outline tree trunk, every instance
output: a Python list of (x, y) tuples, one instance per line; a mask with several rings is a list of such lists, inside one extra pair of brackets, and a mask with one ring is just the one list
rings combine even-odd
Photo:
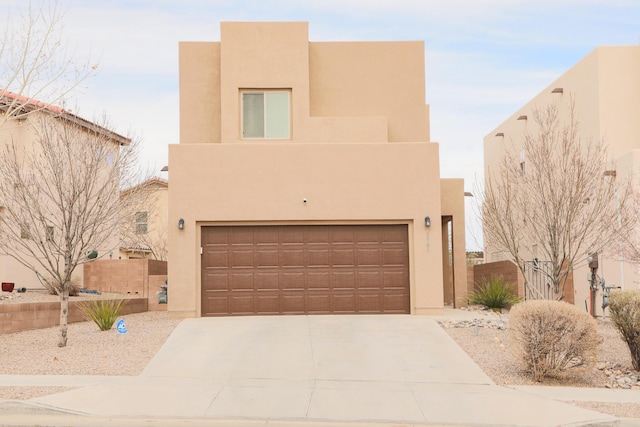
[(66, 347), (67, 342), (68, 320), (69, 294), (69, 287), (67, 283), (66, 285), (62, 286), (62, 291), (60, 295), (61, 300), (60, 311), (60, 333), (58, 347)]

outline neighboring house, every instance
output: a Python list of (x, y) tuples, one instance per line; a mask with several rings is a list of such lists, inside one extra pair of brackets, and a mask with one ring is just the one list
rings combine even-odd
[[(61, 108), (23, 97), (7, 91), (0, 91), (0, 114), (4, 114), (12, 103), (20, 105), (19, 109), (9, 108), (13, 113), (0, 128), (0, 147), (4, 147), (11, 141), (15, 141), (26, 147), (33, 144), (35, 136), (34, 122), (40, 117), (45, 116), (51, 119), (76, 126), (88, 131), (101, 133), (113, 142), (115, 151), (119, 146), (129, 144), (131, 140)], [(14, 282), (16, 287), (25, 287), (29, 289), (42, 289), (41, 285), (33, 271), (25, 267), (9, 256), (0, 256), (0, 282)], [(118, 236), (114, 232), (113, 239), (106, 241), (99, 247), (94, 248), (98, 257), (109, 257), (112, 252), (113, 248), (117, 248)], [(83, 284), (82, 268), (78, 268), (74, 273), (74, 280), (76, 284)], [(24, 237), (29, 238), (29, 233), (25, 233)]]
[[(124, 234), (120, 248), (119, 259), (144, 259), (167, 260), (167, 234), (168, 196), (168, 181), (162, 178), (154, 177), (139, 185), (146, 186), (149, 192), (145, 206), (141, 206), (136, 212), (131, 227)], [(128, 190), (122, 191), (122, 197), (127, 197)]]
[(462, 179), (440, 179), (439, 145), (430, 141), (429, 107), (425, 103), (425, 63), (423, 42), (308, 42), (308, 23), (221, 23), (221, 42), (180, 42), (180, 144), (169, 146), (170, 187), (169, 192), (169, 310), (176, 316), (330, 313), (441, 313), (445, 303), (466, 306), (464, 191)]
[[(580, 129), (580, 135), (585, 138), (602, 138), (607, 147), (609, 156), (612, 161), (612, 169), (616, 170), (619, 178), (630, 172), (638, 173), (640, 165), (640, 46), (617, 46), (613, 47), (600, 47), (594, 50), (491, 132), (484, 139), (485, 176), (492, 170), (497, 170), (507, 147), (512, 143), (518, 144), (530, 124), (528, 118), (536, 107), (542, 107), (555, 102), (566, 112), (570, 98), (574, 98)], [(636, 290), (640, 285), (640, 278), (637, 266), (609, 252), (600, 257), (599, 275), (605, 278), (608, 285), (614, 285)], [(573, 271), (575, 305), (582, 307), (589, 298), (588, 265), (583, 265)], [(493, 262), (506, 259), (506, 255), (492, 247), (484, 246), (485, 262)], [(532, 260), (539, 254), (530, 254)], [(602, 302), (599, 295), (597, 306)], [(635, 181), (636, 191), (640, 188)], [(526, 162), (525, 156), (520, 162)]]

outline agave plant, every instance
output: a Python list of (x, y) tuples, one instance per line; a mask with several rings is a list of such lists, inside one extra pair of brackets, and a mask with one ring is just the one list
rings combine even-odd
[(482, 305), (492, 309), (497, 310), (511, 307), (522, 300), (517, 295), (516, 288), (514, 284), (505, 280), (502, 276), (492, 276), (489, 278), (484, 278), (477, 283), (476, 290), (469, 296), (469, 303), (473, 305)]
[(126, 304), (128, 300), (120, 298), (116, 299), (99, 299), (88, 301), (84, 301), (77, 304), (77, 305), (83, 316), (87, 320), (91, 320), (97, 324), (101, 331), (110, 330)]

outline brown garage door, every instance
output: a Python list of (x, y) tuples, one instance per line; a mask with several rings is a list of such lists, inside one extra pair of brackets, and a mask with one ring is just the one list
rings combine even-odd
[(307, 226), (254, 226), (202, 227), (202, 316), (235, 315), (360, 313), (409, 313), (408, 230), (406, 225), (311, 225)]

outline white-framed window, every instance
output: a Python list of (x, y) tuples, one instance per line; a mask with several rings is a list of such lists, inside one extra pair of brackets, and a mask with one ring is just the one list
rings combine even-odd
[(242, 139), (290, 139), (291, 115), (290, 110), (290, 90), (241, 90), (241, 104), (242, 116), (241, 125)]
[(146, 234), (148, 231), (148, 214), (145, 210), (145, 212), (136, 212), (135, 217), (136, 234)]

